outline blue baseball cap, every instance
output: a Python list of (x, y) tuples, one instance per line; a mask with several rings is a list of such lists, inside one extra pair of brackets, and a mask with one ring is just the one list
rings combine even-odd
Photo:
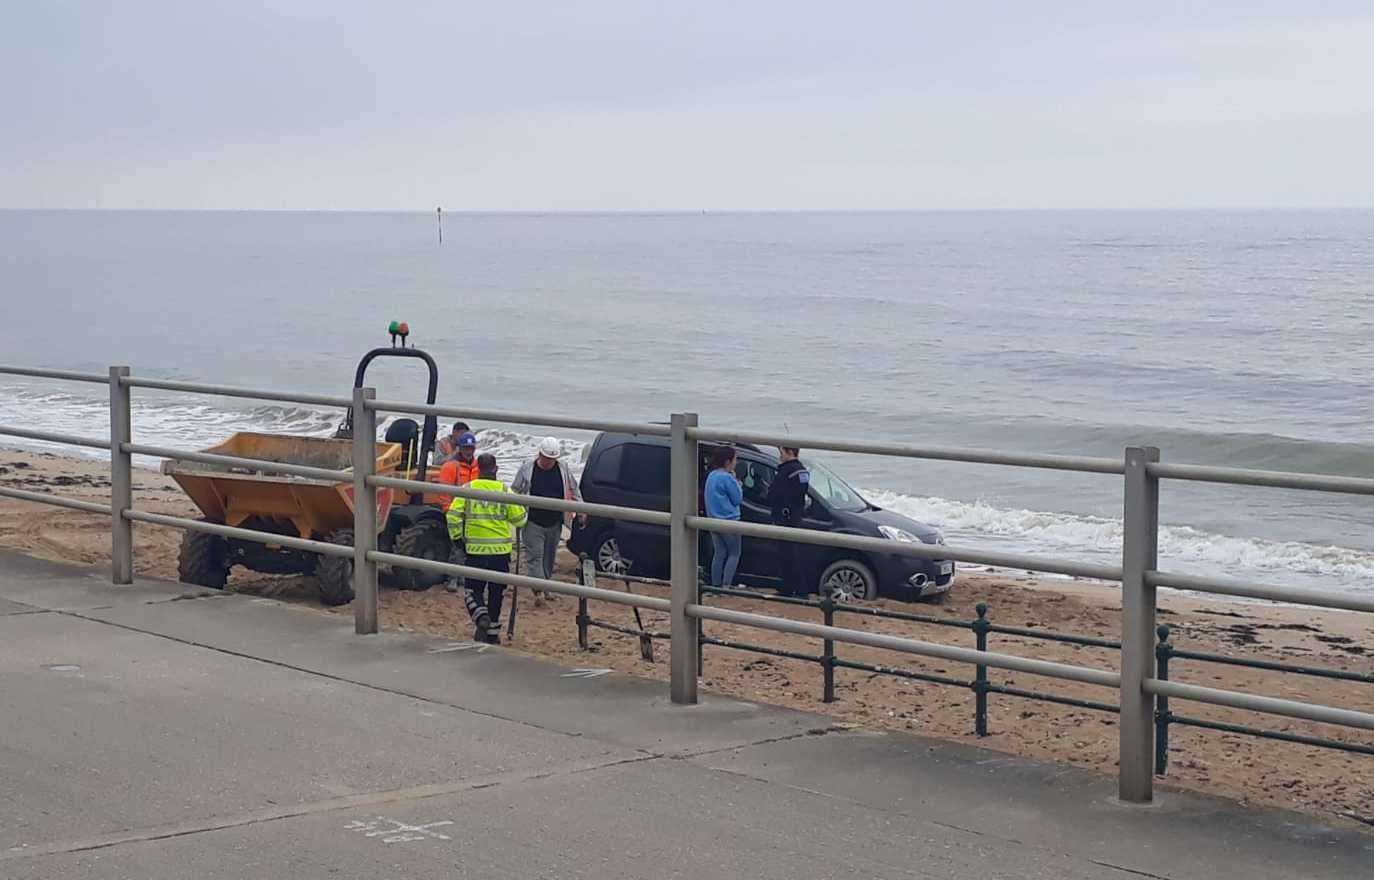
[(477, 447), (477, 437), (471, 432), (464, 432), (459, 436), (457, 445), (460, 447)]

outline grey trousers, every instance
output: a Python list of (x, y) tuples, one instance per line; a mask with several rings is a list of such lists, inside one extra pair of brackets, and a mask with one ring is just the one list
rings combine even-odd
[(549, 526), (543, 526), (530, 521), (523, 528), (523, 544), (525, 555), (525, 572), (528, 576), (547, 579), (552, 579), (558, 548), (562, 535), (562, 521)]

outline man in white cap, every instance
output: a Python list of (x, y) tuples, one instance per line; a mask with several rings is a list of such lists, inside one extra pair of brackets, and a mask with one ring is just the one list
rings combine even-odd
[[(557, 438), (547, 437), (540, 442), (537, 456), (521, 466), (511, 485), (511, 490), (517, 494), (568, 500), (582, 500), (579, 486), (562, 457), (563, 453), (561, 445)], [(532, 506), (529, 509), (529, 520), (523, 531), (523, 544), (526, 561), (526, 575), (551, 580), (565, 519), (565, 512)], [(585, 516), (578, 514), (579, 520), (585, 520)]]

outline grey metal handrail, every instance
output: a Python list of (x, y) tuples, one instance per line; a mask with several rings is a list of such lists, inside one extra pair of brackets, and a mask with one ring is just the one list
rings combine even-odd
[[(1368, 730), (1374, 729), (1374, 714), (1180, 683), (1156, 677), (1154, 656), (1155, 588), (1165, 587), (1374, 613), (1374, 598), (1157, 570), (1160, 481), (1181, 480), (1374, 496), (1374, 478), (1160, 463), (1158, 449), (1132, 446), (1121, 459), (882, 443), (701, 428), (694, 413), (674, 413), (667, 424), (593, 419), (463, 407), (377, 401), (372, 389), (354, 389), (350, 398), (133, 377), (127, 367), (111, 367), (108, 375), (0, 365), (0, 373), (109, 385), (111, 429), (109, 440), (1, 425), (0, 435), (111, 451), (110, 505), (0, 486), (0, 495), (112, 517), (112, 579), (119, 584), (132, 582), (132, 522), (160, 525), (354, 560), (355, 624), (359, 633), (377, 632), (377, 565), (391, 565), (443, 574), (454, 574), (669, 613), (671, 622), (670, 695), (675, 702), (696, 702), (699, 621), (708, 620), (1016, 671), (1120, 689), (1120, 795), (1125, 801), (1148, 801), (1153, 793), (1150, 766), (1155, 698), (1176, 698)], [(1122, 566), (1100, 565), (1047, 557), (897, 541), (769, 525), (709, 519), (698, 515), (699, 441), (736, 441), (891, 456), (1124, 476)], [(1121, 673), (702, 605), (698, 600), (698, 537), (701, 530), (879, 553), (1037, 570), (1122, 582)], [(374, 473), (377, 412), (415, 413), (667, 437), (671, 440), (670, 510), (652, 510), (487, 491)], [(378, 487), (512, 503), (667, 527), (670, 544), (670, 600), (379, 551), (376, 494)], [(133, 443), (130, 422), (132, 387), (354, 409), (353, 467), (338, 470)], [(352, 485), (355, 539), (351, 546), (137, 510), (132, 507), (131, 456), (144, 455)]]
[(669, 430), (666, 425), (643, 422), (613, 421), (561, 415), (550, 415), (452, 406), (377, 400), (367, 406), (374, 411), (382, 412), (429, 415), (480, 420), (508, 424), (538, 425), (583, 430), (629, 433), (654, 436), (668, 436)]
[(268, 474), (279, 474), (335, 483), (352, 481), (352, 471), (326, 469), (288, 463), (211, 453), (181, 450), (144, 444), (126, 443), (121, 445), (121, 450), (127, 453), (159, 458), (258, 471)]
[(368, 551), (368, 558), (375, 562), (447, 575), (459, 575), (507, 585), (602, 601), (627, 606), (666, 612), (671, 610), (670, 601), (661, 598), (580, 585), (566, 582), (480, 568), (377, 551)]
[(696, 428), (688, 431), (689, 439), (769, 445), (931, 460), (937, 460), (1119, 475), (1123, 473), (1123, 462), (1118, 459), (1096, 457), (1014, 452), (1000, 450), (890, 444), (829, 438), (773, 434), (712, 428)]
[(522, 494), (475, 489), (468, 485), (461, 486), (434, 482), (422, 482), (408, 479), (378, 475), (367, 477), (367, 483), (372, 486), (392, 488), (414, 493), (431, 493), (484, 501), (513, 503), (528, 507), (591, 515), (654, 525), (669, 525), (670, 515), (666, 512)]
[(1156, 695), (1277, 715), (1374, 731), (1374, 714), (1344, 709), (1182, 683), (1149, 678), (1143, 683), (1146, 691)]
[(809, 529), (691, 516), (687, 516), (687, 525), (701, 530), (798, 543), (854, 549), (877, 553), (908, 556), (927, 559), (959, 561), (976, 564), (1041, 571), (1091, 579), (1120, 580), (1122, 575), (1120, 567), (1071, 561), (1050, 557), (976, 550), (943, 544), (926, 544), (819, 531)]
[(1249, 598), (1361, 612), (1374, 612), (1374, 596), (1367, 597), (1324, 590), (1255, 583), (1238, 579), (1198, 576), (1158, 570), (1145, 573), (1148, 585)]
[(229, 386), (128, 376), (119, 380), (124, 386), (216, 396), (262, 400), (339, 408), (345, 408), (352, 404), (349, 398), (314, 394), (289, 394), (275, 391)]
[(1150, 474), (1157, 478), (1252, 486), (1351, 494), (1374, 495), (1374, 479), (1344, 476), (1183, 464), (1152, 463), (1148, 467)]
[(27, 377), (42, 378), (99, 384), (108, 384), (109, 380), (108, 375), (73, 371), (22, 367), (7, 365), (0, 365), (0, 374), (6, 374)]
[(0, 425), (0, 435), (12, 436), (21, 438), (61, 444), (74, 445), (83, 447), (108, 450), (112, 447), (107, 439), (94, 438), (21, 428), (7, 425)]
[(692, 603), (686, 610), (690, 617), (752, 627), (761, 629), (896, 651), (903, 653), (1010, 670), (1119, 689), (1121, 682), (1120, 676), (1113, 672), (992, 652), (982, 651), (870, 632), (769, 616)]
[(266, 544), (276, 545), (322, 555), (341, 557), (354, 556), (354, 550), (351, 546), (237, 527), (134, 509), (123, 511), (123, 517), (128, 520), (198, 532)]
[(36, 492), (5, 487), (0, 487), (0, 496), (9, 497), (14, 499), (46, 504), (84, 512), (107, 515), (111, 515), (112, 509), (110, 505), (69, 498), (48, 493)]

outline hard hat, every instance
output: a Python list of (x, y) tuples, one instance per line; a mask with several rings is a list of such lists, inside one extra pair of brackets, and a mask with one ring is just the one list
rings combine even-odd
[(550, 459), (560, 459), (562, 452), (561, 445), (557, 438), (553, 437), (546, 437), (540, 443), (538, 451), (540, 455)]
[(457, 445), (460, 447), (477, 447), (477, 437), (471, 432), (464, 432), (459, 436)]

